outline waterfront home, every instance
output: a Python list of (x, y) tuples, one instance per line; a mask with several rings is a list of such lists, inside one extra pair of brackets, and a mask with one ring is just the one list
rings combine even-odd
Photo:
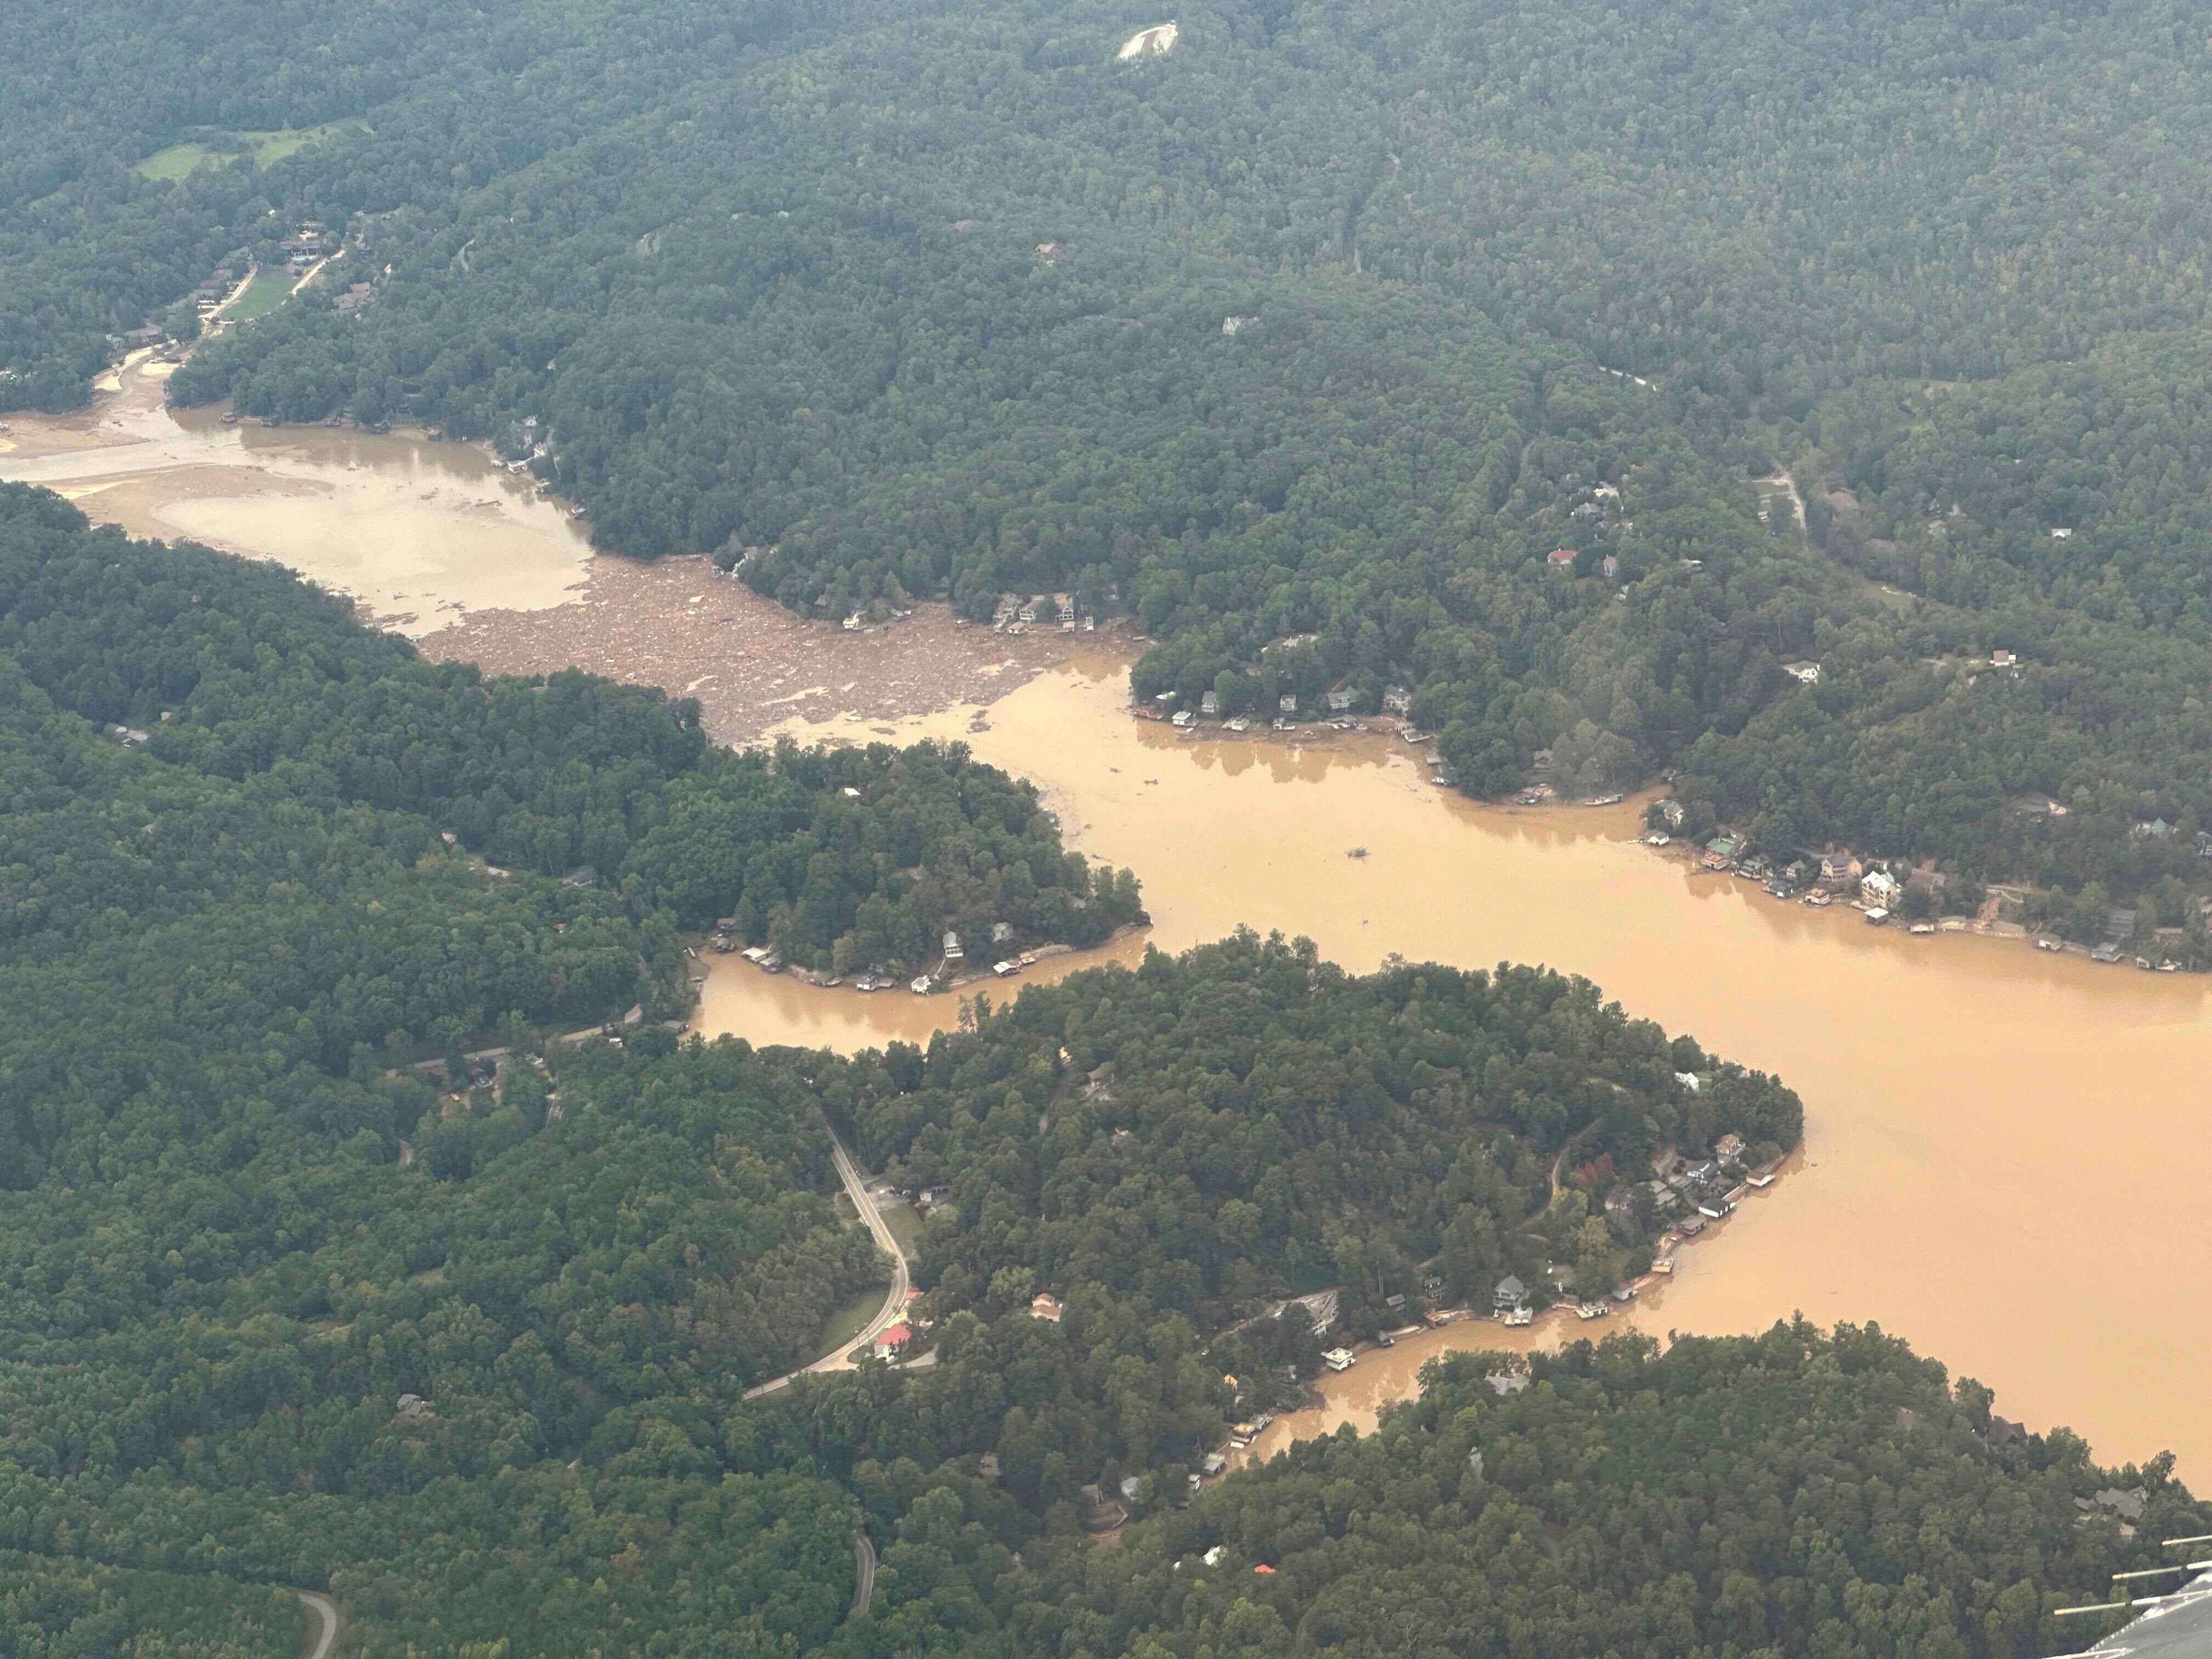
[(1011, 923), (1004, 921), (994, 922), (991, 932), (991, 939), (994, 944), (1006, 943), (1012, 939), (1015, 930)]
[(1382, 707), (1386, 713), (1403, 715), (1410, 712), (1410, 693), (1405, 687), (1394, 685), (1385, 687), (1382, 695)]
[(964, 954), (959, 936), (957, 932), (948, 931), (943, 935), (942, 950), (945, 959), (949, 963), (962, 960)]
[(1326, 694), (1327, 707), (1333, 713), (1341, 714), (1352, 710), (1357, 700), (1356, 693), (1349, 690), (1331, 690)]
[(1176, 711), (1171, 717), (1171, 725), (1180, 728), (1188, 728), (1193, 725), (1195, 718), (1192, 711), (1186, 709)]
[(1493, 1306), (1501, 1311), (1520, 1307), (1527, 1299), (1527, 1287), (1516, 1276), (1509, 1274), (1498, 1281), (1494, 1289)]
[(1349, 1370), (1354, 1363), (1355, 1356), (1348, 1350), (1339, 1347), (1325, 1351), (1322, 1356), (1326, 1367), (1333, 1372), (1342, 1372)]
[(1717, 1159), (1723, 1164), (1739, 1161), (1744, 1151), (1744, 1142), (1740, 1135), (1730, 1133), (1723, 1135), (1715, 1144), (1715, 1153)]
[(1279, 714), (1285, 718), (1295, 717), (1298, 708), (1298, 698), (1295, 693), (1287, 693), (1280, 696), (1278, 700)]
[(1993, 1448), (2027, 1439), (2028, 1434), (2021, 1422), (1992, 1414), (1986, 1435), (1987, 1443)]
[(1861, 895), (1878, 903), (1887, 905), (1894, 898), (1900, 886), (1894, 878), (1882, 870), (1872, 870), (1863, 875), (1858, 886)]
[(1199, 713), (1208, 718), (1216, 717), (1219, 712), (1219, 701), (1218, 694), (1211, 690), (1201, 694)]

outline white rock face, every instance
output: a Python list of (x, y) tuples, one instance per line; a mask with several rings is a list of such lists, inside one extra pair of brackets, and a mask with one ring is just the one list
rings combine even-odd
[(1117, 54), (1117, 61), (1132, 61), (1153, 53), (1164, 55), (1174, 46), (1178, 35), (1178, 26), (1173, 20), (1140, 31), (1127, 41)]

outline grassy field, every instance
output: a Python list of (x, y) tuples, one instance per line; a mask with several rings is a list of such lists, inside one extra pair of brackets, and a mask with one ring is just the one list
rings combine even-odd
[(838, 1308), (830, 1316), (824, 1328), (820, 1351), (825, 1354), (836, 1352), (857, 1337), (881, 1306), (888, 1287), (886, 1284), (862, 1292)]
[(908, 1257), (911, 1259), (918, 1254), (921, 1218), (911, 1206), (901, 1205), (883, 1212), (884, 1218), (892, 1235)]
[(299, 273), (285, 269), (258, 276), (244, 294), (222, 314), (238, 322), (251, 320), (275, 310), (287, 299)]
[(173, 145), (137, 161), (135, 169), (149, 179), (179, 180), (200, 167), (227, 162), (249, 155), (257, 167), (265, 167), (310, 144), (346, 130), (361, 128), (359, 122), (337, 122), (308, 129), (210, 135), (206, 141), (189, 141)]

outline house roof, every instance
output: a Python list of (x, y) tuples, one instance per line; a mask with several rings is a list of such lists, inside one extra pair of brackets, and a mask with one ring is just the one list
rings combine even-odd
[(909, 1340), (912, 1335), (911, 1328), (903, 1322), (886, 1328), (875, 1338), (874, 1346), (879, 1349), (899, 1346)]

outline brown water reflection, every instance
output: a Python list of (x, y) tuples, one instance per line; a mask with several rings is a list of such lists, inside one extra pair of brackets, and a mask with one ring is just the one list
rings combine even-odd
[[(993, 706), (988, 732), (969, 734), (966, 711), (902, 724), (898, 736), (958, 737), (988, 760), (1036, 780), (1079, 850), (1140, 872), (1160, 946), (1177, 950), (1244, 925), (1311, 937), (1332, 959), (1366, 970), (1389, 953), (1482, 967), (1504, 959), (1548, 963), (1593, 978), (1631, 1010), (1788, 1079), (1805, 1097), (1809, 1125), (1803, 1166), (1688, 1253), (1674, 1281), (1645, 1295), (1632, 1322), (1658, 1333), (1754, 1331), (1800, 1309), (1821, 1322), (1874, 1320), (1998, 1390), (2001, 1408), (2039, 1428), (2068, 1423), (2115, 1461), (2172, 1448), (2199, 1469), (2212, 1466), (2212, 1305), (2191, 1288), (2211, 1248), (2211, 988), (2197, 975), (2154, 975), (2036, 952), (2010, 940), (1870, 929), (1853, 913), (1780, 903), (1735, 878), (1699, 876), (1636, 843), (1635, 808), (1513, 810), (1440, 797), (1411, 755), (1377, 737), (1197, 738), (1128, 718), (1120, 665), (1101, 659), (1040, 679)], [(714, 975), (704, 1023), (761, 1040), (858, 1045), (925, 1031), (957, 1012), (951, 999), (830, 994), (728, 969)], [(1504, 1337), (1489, 1325), (1454, 1328), (1331, 1379), (1331, 1412), (1291, 1424), (1292, 1432), (1370, 1419), (1375, 1397), (1406, 1389), (1425, 1346)], [(834, 740), (860, 729), (808, 728)]]
[(480, 447), (338, 428), (228, 425), (216, 409), (170, 413), (162, 404), (163, 365), (140, 359), (125, 365), (113, 390), (81, 414), (60, 417), (10, 416), (11, 434), (0, 442), (0, 479), (44, 484), (76, 501), (95, 521), (116, 523), (134, 535), (191, 538), (237, 553), (282, 562), (318, 583), (362, 600), (386, 623), (413, 635), (438, 628), (463, 609), (541, 610), (574, 599), (590, 550), (581, 530), (525, 475), (508, 474)]

